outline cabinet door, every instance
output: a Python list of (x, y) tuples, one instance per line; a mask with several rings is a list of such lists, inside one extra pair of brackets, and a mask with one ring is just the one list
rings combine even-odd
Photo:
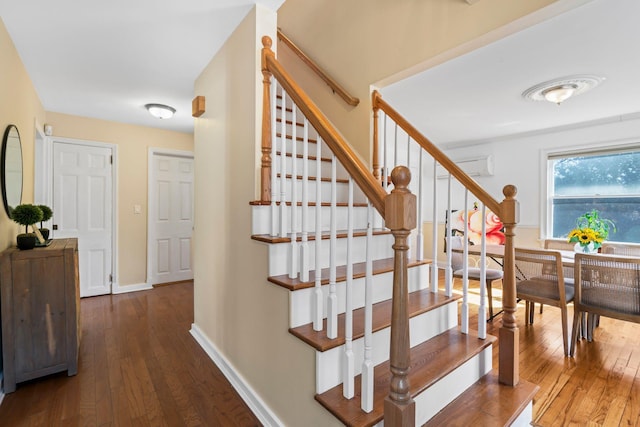
[(66, 364), (66, 325), (64, 273), (64, 260), (62, 255), (13, 261), (13, 279), (15, 356), (15, 367), (17, 382), (39, 376), (37, 371)]

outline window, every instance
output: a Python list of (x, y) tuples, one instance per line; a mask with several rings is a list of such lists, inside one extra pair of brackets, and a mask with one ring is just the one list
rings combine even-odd
[(640, 242), (640, 146), (630, 150), (604, 151), (565, 155), (549, 155), (548, 166), (550, 181), (549, 205), (550, 230), (553, 237), (561, 238), (566, 237), (569, 231), (574, 228), (576, 219), (581, 215), (593, 209), (598, 210), (601, 217), (610, 219), (616, 224), (616, 231), (611, 230), (607, 240), (621, 242)]

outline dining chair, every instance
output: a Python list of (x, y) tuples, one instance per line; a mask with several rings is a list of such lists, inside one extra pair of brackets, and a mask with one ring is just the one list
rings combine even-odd
[(574, 263), (575, 275), (575, 291), (573, 328), (570, 355), (574, 357), (577, 338), (576, 324), (577, 326), (585, 314), (589, 313), (589, 321), (587, 325), (587, 338), (590, 342), (593, 338), (594, 316), (602, 316), (640, 323), (640, 257), (599, 254), (576, 254)]
[[(464, 271), (464, 258), (463, 254), (453, 250), (462, 250), (464, 243), (464, 236), (452, 236), (446, 239), (450, 243), (452, 251), (452, 261), (453, 277), (462, 279)], [(485, 268), (485, 284), (487, 291), (489, 314), (488, 321), (492, 321), (494, 317), (492, 293), (493, 283), (498, 280), (502, 280), (503, 276), (503, 270)], [(473, 266), (468, 266), (467, 271), (468, 280), (481, 281), (481, 269)]]
[(529, 324), (533, 324), (533, 303), (537, 302), (557, 307), (561, 310), (564, 355), (569, 356), (567, 303), (574, 300), (574, 287), (565, 285), (562, 258), (560, 252), (546, 249), (531, 249), (515, 248), (516, 292), (519, 299), (526, 301), (526, 319)]
[(608, 254), (626, 256), (631, 256), (640, 257), (640, 246), (634, 245), (630, 245), (615, 243), (602, 243), (602, 254)]

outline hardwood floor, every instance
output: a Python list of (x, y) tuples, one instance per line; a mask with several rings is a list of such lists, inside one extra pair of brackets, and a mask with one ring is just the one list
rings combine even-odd
[(0, 407), (0, 426), (259, 426), (259, 422), (221, 373), (188, 332), (193, 321), (193, 282), (184, 282), (147, 291), (81, 299), (81, 322), (82, 332), (78, 375), (70, 378), (63, 373), (20, 384), (15, 392), (6, 396)]
[[(17, 391), (6, 396), (0, 408), (0, 426), (75, 426), (79, 425), (122, 426), (255, 426), (260, 424), (207, 356), (188, 333), (193, 317), (193, 286), (188, 282), (128, 294), (88, 298), (81, 301), (82, 335), (78, 376), (70, 377), (63, 373), (18, 385)], [(631, 426), (640, 425), (640, 325), (603, 318), (592, 342), (580, 341), (575, 359), (563, 357), (559, 309), (546, 306), (542, 314), (536, 312), (534, 325), (524, 325), (524, 306), (520, 305), (518, 315), (518, 324), (520, 329), (521, 377), (541, 386), (533, 404), (534, 426)], [(471, 318), (477, 321), (475, 300), (478, 289), (477, 284), (471, 287)], [(496, 336), (502, 320), (500, 314), (488, 327), (488, 332)], [(500, 290), (496, 287), (494, 294), (496, 310), (500, 309)], [(494, 367), (497, 367), (497, 349), (494, 349)]]
[[(545, 306), (542, 315), (537, 308), (533, 325), (526, 325), (524, 319), (524, 303), (519, 303), (517, 317), (520, 334), (520, 377), (540, 386), (533, 405), (533, 426), (640, 426), (640, 325), (601, 317), (600, 326), (595, 330), (593, 342), (579, 341), (575, 358), (564, 358), (563, 351), (560, 312), (558, 308)], [(488, 324), (487, 333), (497, 336), (502, 314)], [(494, 289), (494, 305), (501, 309), (499, 286)], [(477, 322), (477, 306), (471, 297), (472, 318)], [(498, 348), (494, 346), (494, 369), (498, 366)], [(478, 295), (477, 283), (471, 285), (471, 291)], [(572, 305), (569, 305), (569, 319), (573, 316)]]

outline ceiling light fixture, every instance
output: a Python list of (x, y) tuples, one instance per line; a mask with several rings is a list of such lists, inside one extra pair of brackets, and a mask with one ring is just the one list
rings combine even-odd
[(526, 99), (537, 101), (545, 101), (552, 102), (558, 105), (570, 98), (581, 94), (599, 85), (605, 78), (593, 75), (574, 75), (541, 83), (530, 88), (523, 92), (522, 96)]
[(145, 107), (149, 112), (153, 116), (160, 119), (167, 119), (172, 117), (176, 111), (173, 107), (161, 104), (146, 104)]

